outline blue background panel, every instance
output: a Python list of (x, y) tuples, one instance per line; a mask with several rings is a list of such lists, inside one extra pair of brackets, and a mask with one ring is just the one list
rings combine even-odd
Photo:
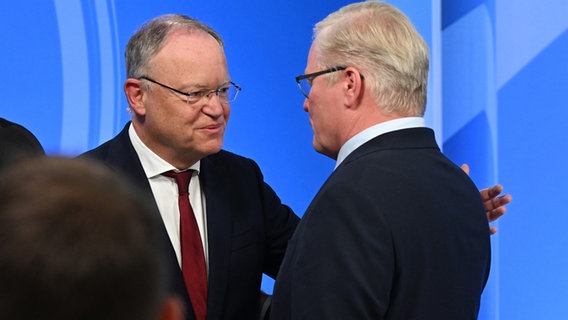
[[(59, 31), (53, 3), (46, 1), (40, 1), (32, 5), (26, 1), (1, 1), (0, 6), (0, 25), (3, 48), (0, 54), (0, 69), (2, 73), (0, 80), (0, 116), (23, 124), (28, 127), (49, 150), (58, 150), (58, 142), (61, 135), (62, 94), (61, 85), (62, 81), (61, 62), (61, 54), (59, 46)], [(53, 145), (47, 142), (54, 141)]]
[(502, 319), (563, 319), (568, 318), (565, 302), (568, 297), (568, 256), (565, 251), (568, 246), (568, 221), (566, 201), (568, 197), (568, 168), (565, 164), (568, 153), (567, 135), (568, 103), (568, 83), (566, 79), (568, 72), (568, 32), (565, 32), (518, 72), (499, 92), (499, 159), (501, 180), (515, 197), (510, 207), (511, 215), (500, 221), (501, 261), (501, 311)]
[[(173, 0), (151, 1), (127, 0), (23, 0), (0, 2), (3, 49), (0, 53), (0, 116), (24, 125), (34, 133), (50, 154), (76, 155), (98, 145), (116, 134), (130, 118), (122, 88), (125, 79), (123, 51), (128, 39), (143, 22), (163, 13), (183, 13), (199, 19), (215, 28), (224, 38), (231, 77), (244, 89), (233, 105), (224, 148), (257, 160), (267, 179), (283, 200), (301, 215), (333, 167), (333, 161), (313, 152), (311, 130), (294, 77), (303, 73), (311, 40), (313, 24), (350, 1), (343, 0), (321, 1), (216, 1), (200, 2)], [(491, 275), (483, 297), (480, 319), (568, 319), (568, 311), (564, 306), (568, 294), (567, 257), (565, 249), (568, 243), (566, 210), (568, 167), (563, 164), (568, 154), (565, 129), (568, 110), (568, 2), (564, 0), (470, 0), (466, 1), (444, 0), (419, 1), (393, 0), (388, 2), (400, 7), (412, 20), (431, 47), (432, 70), (426, 119), (433, 128), (444, 152), (458, 164), (470, 163), (473, 181), (481, 188), (500, 182), (514, 198), (506, 216), (497, 223), (499, 233), (491, 237), (493, 250)], [(270, 292), (273, 283), (267, 280), (262, 288)]]

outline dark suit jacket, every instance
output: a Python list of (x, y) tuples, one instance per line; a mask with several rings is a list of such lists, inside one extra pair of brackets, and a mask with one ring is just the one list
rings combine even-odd
[(288, 246), (287, 252), (275, 285), (271, 319), (405, 319), (477, 319), (481, 294), (488, 277), (490, 262), (490, 245), (488, 224), (478, 190), (466, 174), (443, 155), (437, 147), (432, 130), (425, 128), (413, 128), (388, 133), (377, 137), (358, 148), (343, 161), (324, 184), (308, 208)]
[[(286, 206), (282, 205), (276, 194), (264, 181), (260, 170), (254, 161), (225, 151), (217, 153), (201, 160), (200, 177), (202, 189), (206, 196), (209, 260), (208, 302), (207, 319), (258, 319), (260, 288), (262, 273), (275, 277), (284, 255), (286, 244), (300, 219)], [(131, 181), (145, 191), (147, 197), (153, 197), (150, 186), (138, 157), (128, 137), (128, 125), (114, 138), (95, 149), (81, 155), (100, 160), (125, 175)], [(187, 319), (194, 319), (193, 310), (187, 294), (176, 256), (164, 226), (163, 235), (166, 258), (170, 271), (170, 289), (184, 299), (187, 311)]]
[(45, 155), (43, 147), (33, 133), (23, 126), (0, 117), (0, 170), (8, 166), (30, 157), (40, 156)]

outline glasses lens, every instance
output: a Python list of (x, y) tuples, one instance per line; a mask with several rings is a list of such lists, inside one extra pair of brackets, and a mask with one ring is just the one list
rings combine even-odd
[(225, 89), (227, 90), (221, 90), (219, 94), (220, 94), (220, 98), (225, 101), (230, 102), (235, 101), (239, 92), (238, 88), (233, 84), (232, 83)]
[(311, 88), (311, 86), (307, 78), (303, 79), (301, 79), (298, 83), (300, 89), (303, 95), (307, 98), (308, 98)]
[(226, 87), (224, 87), (212, 92), (212, 93), (215, 92), (218, 96), (221, 102), (231, 102), (235, 100), (240, 90), (237, 86), (231, 83)]

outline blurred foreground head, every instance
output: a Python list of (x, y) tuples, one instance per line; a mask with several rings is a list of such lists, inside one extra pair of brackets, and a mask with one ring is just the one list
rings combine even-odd
[(139, 193), (116, 174), (100, 164), (81, 159), (72, 159), (57, 157), (41, 157), (17, 164), (0, 173), (0, 319), (158, 319), (166, 293), (164, 277), (156, 229), (159, 225), (145, 199), (139, 199)]

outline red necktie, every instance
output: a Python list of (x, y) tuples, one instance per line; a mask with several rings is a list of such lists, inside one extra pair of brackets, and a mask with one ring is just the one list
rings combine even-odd
[(180, 212), (180, 240), (182, 260), (181, 268), (186, 287), (197, 319), (204, 320), (206, 315), (207, 303), (207, 279), (205, 261), (201, 238), (195, 217), (189, 201), (188, 187), (193, 171), (193, 170), (178, 172), (170, 171), (163, 173), (163, 175), (175, 179), (178, 186), (179, 194), (178, 201)]

